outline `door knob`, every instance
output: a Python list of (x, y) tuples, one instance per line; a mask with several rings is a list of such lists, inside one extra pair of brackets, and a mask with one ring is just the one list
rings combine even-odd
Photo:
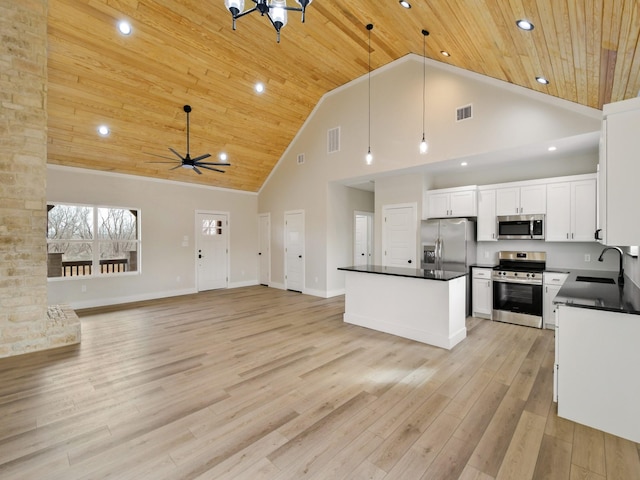
[(261, 252), (259, 252), (258, 255), (261, 255)]
[(408, 263), (411, 264), (412, 262), (412, 260), (408, 260)]
[(302, 257), (302, 255), (300, 255), (297, 257), (301, 259)]

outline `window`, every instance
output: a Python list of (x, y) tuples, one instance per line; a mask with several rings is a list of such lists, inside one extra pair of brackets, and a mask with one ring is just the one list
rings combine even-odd
[(94, 276), (138, 271), (140, 246), (139, 210), (131, 209), (57, 204), (49, 204), (47, 217), (48, 277)]

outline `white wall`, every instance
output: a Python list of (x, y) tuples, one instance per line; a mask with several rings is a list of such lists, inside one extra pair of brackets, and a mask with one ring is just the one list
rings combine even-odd
[[(140, 274), (113, 277), (50, 279), (48, 283), (49, 304), (67, 303), (76, 308), (104, 305), (196, 292), (195, 233), (195, 210), (208, 210), (228, 213), (230, 221), (230, 286), (258, 284), (258, 265), (257, 261), (258, 243), (257, 194), (247, 193), (151, 179), (55, 166), (50, 165), (47, 170), (47, 201), (134, 208), (140, 209), (141, 233)], [(182, 246), (184, 236), (188, 236), (188, 246)], [(84, 284), (87, 292), (81, 292)]]
[[(343, 182), (376, 174), (385, 178), (376, 178), (375, 261), (380, 262), (381, 231), (379, 205), (391, 203), (416, 202), (420, 211), (424, 178), (422, 174), (406, 175), (398, 171), (432, 163), (512, 148), (524, 148), (536, 143), (595, 132), (600, 130), (600, 112), (454, 68), (438, 62), (428, 61), (427, 77), (426, 128), (431, 150), (427, 156), (418, 154), (418, 145), (422, 135), (422, 58), (410, 55), (371, 73), (371, 147), (375, 162), (369, 167), (364, 162), (368, 144), (368, 83), (365, 76), (324, 96), (296, 136), (261, 190), (259, 196), (259, 213), (272, 213), (272, 282), (284, 285), (283, 224), (284, 210), (305, 209), (306, 248), (305, 284), (308, 288), (338, 291), (344, 287), (343, 278), (328, 279), (326, 274), (343, 265), (341, 256), (326, 253), (350, 248), (346, 238), (334, 235), (338, 228), (328, 226), (337, 219), (336, 205), (327, 200), (332, 190), (326, 186), (331, 181)], [(327, 131), (335, 126), (341, 129), (340, 152), (327, 154)], [(473, 104), (474, 118), (459, 123), (455, 121), (456, 108)], [(298, 165), (295, 157), (303, 152), (306, 163)], [(549, 177), (542, 165), (538, 178)], [(403, 176), (392, 180), (393, 172)]]

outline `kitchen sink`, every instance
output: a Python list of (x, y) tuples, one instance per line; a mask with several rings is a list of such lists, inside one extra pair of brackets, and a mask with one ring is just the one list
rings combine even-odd
[(600, 283), (609, 284), (615, 284), (615, 280), (611, 278), (607, 277), (602, 277), (582, 276), (577, 276), (575, 281), (582, 282)]

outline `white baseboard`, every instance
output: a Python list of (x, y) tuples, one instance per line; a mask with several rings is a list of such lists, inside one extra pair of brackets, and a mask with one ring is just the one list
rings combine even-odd
[(251, 280), (249, 281), (235, 282), (231, 282), (228, 287), (229, 288), (236, 288), (259, 285), (259, 282), (256, 280)]
[(78, 302), (71, 302), (71, 307), (75, 310), (79, 309), (99, 307), (113, 305), (149, 300), (185, 295), (193, 294), (198, 292), (193, 287), (188, 289), (176, 290), (156, 292), (127, 296), (104, 298), (95, 299)]

